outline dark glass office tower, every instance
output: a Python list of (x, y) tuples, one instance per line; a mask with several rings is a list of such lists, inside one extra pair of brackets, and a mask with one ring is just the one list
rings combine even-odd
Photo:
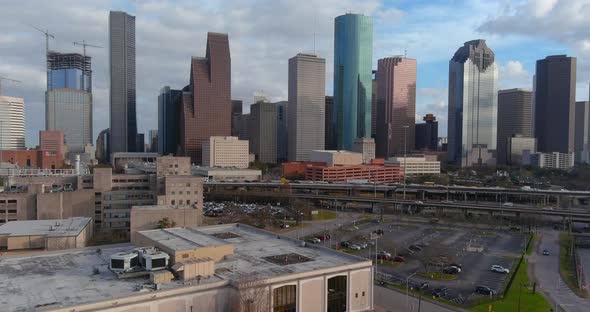
[(535, 105), (535, 123), (534, 130), (537, 141), (539, 152), (553, 152), (570, 153), (574, 152), (575, 116), (576, 58), (563, 55), (553, 55), (537, 61), (536, 65), (534, 107)]
[(466, 167), (496, 164), (497, 124), (497, 89), (498, 69), (493, 51), (486, 44), (484, 39), (467, 41), (462, 48), (458, 49), (449, 63), (448, 114), (448, 160)]
[(423, 117), (424, 123), (418, 124), (415, 125), (415, 148), (419, 151), (423, 150), (432, 151), (436, 151), (438, 148), (438, 122), (433, 114), (428, 114)]
[(136, 112), (136, 76), (135, 53), (135, 17), (119, 11), (111, 11), (109, 15), (109, 32), (110, 86), (110, 152), (136, 152), (137, 127)]
[(160, 90), (160, 94), (158, 97), (158, 148), (157, 152), (162, 155), (176, 154), (179, 148), (179, 138), (180, 120), (182, 104), (182, 99), (183, 91), (171, 89), (170, 87), (166, 86)]

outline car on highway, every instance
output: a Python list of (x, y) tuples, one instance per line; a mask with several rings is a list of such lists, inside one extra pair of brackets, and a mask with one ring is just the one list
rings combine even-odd
[(546, 249), (545, 248), (542, 252), (542, 254), (546, 256), (550, 255), (549, 251)]
[(491, 267), (491, 271), (500, 273), (504, 273), (508, 274), (510, 272), (509, 269), (503, 267), (499, 265), (492, 265)]
[(417, 200), (419, 201), (415, 201), (415, 204), (419, 204), (420, 205), (424, 204), (424, 202)]
[(511, 207), (515, 205), (511, 202), (506, 202), (501, 205), (509, 207)]
[(492, 296), (496, 294), (496, 292), (490, 288), (489, 287), (480, 285), (481, 286), (476, 286), (475, 291), (476, 294), (486, 295), (488, 296)]
[(363, 249), (359, 246), (360, 245), (354, 244), (350, 246), (349, 249), (354, 250), (359, 250)]

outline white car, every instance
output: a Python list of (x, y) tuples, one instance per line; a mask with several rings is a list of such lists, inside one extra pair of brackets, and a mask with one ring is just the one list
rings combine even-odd
[(315, 237), (311, 238), (308, 240), (308, 242), (316, 244), (318, 244), (322, 241), (318, 238)]
[(359, 245), (355, 244), (354, 244), (350, 246), (349, 249), (354, 250), (361, 250), (361, 247)]
[(515, 205), (511, 202), (506, 202), (502, 204), (504, 205), (502, 206), (506, 206), (511, 207)]
[(361, 243), (357, 244), (363, 249), (367, 248), (368, 246), (368, 244), (366, 243)]
[(509, 274), (510, 270), (499, 265), (492, 265), (491, 270), (495, 272), (502, 273), (504, 273)]

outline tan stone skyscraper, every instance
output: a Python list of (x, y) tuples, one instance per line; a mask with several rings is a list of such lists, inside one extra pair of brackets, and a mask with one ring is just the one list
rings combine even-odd
[(193, 57), (191, 61), (190, 82), (188, 89), (190, 97), (186, 93), (183, 101), (180, 142), (184, 154), (191, 157), (193, 163), (201, 164), (202, 158), (202, 144), (212, 136), (231, 136), (231, 64), (228, 35), (218, 33), (208, 33), (207, 40), (206, 57)]
[(385, 158), (403, 154), (407, 149), (408, 153), (414, 149), (415, 137), (416, 88), (416, 60), (404, 57), (396, 56), (378, 60), (378, 68), (376, 76), (378, 89), (376, 141), (376, 156)]
[(295, 57), (289, 59), (288, 96), (289, 101), (288, 110), (288, 159), (291, 161), (310, 161), (311, 150), (323, 150), (325, 145), (325, 60), (314, 55), (298, 53)]

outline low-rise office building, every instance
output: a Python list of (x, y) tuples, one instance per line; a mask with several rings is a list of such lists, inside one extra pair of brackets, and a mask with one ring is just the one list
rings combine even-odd
[(356, 153), (361, 153), (362, 155), (363, 164), (370, 164), (373, 159), (375, 159), (375, 140), (372, 138), (358, 138), (353, 141), (353, 146), (352, 151)]
[(262, 176), (261, 170), (249, 169), (227, 168), (199, 167), (197, 167), (192, 170), (193, 175), (196, 175), (205, 178), (205, 181), (259, 181)]
[(311, 162), (316, 162), (325, 163), (329, 167), (340, 165), (359, 165), (363, 164), (363, 155), (364, 154), (341, 150), (314, 150), (311, 154)]
[(351, 165), (349, 166), (311, 166), (306, 168), (305, 179), (309, 181), (344, 182), (358, 180), (365, 180), (372, 183), (396, 183), (403, 180), (403, 172), (400, 167), (396, 166), (364, 165)]
[[(176, 228), (140, 231), (135, 245), (102, 246), (100, 252), (95, 249), (72, 250), (31, 256), (6, 258), (0, 263), (0, 281), (10, 281), (10, 287), (0, 287), (0, 295), (4, 299), (3, 308), (9, 310), (33, 310), (41, 306), (46, 311), (111, 311), (115, 312), (205, 311), (369, 311), (373, 309), (374, 269), (370, 260), (303, 242), (241, 224), (228, 224), (195, 228)], [(135, 278), (126, 280), (124, 271), (127, 266), (133, 269)], [(172, 279), (172, 272), (179, 278)]]
[(425, 155), (421, 156), (393, 157), (385, 161), (385, 166), (392, 166), (401, 167), (407, 176), (426, 175), (433, 175), (440, 174), (440, 161), (438, 161), (436, 155)]
[(249, 142), (246, 140), (239, 140), (238, 137), (225, 136), (213, 136), (209, 138), (209, 140), (204, 142), (202, 147), (203, 151), (203, 166), (206, 167), (238, 168), (243, 169), (248, 168), (249, 164)]
[(93, 234), (93, 226), (92, 219), (87, 217), (77, 217), (73, 218), (56, 220), (39, 220), (13, 221), (0, 225), (0, 250), (4, 249), (8, 251), (23, 250), (52, 250), (78, 248), (85, 247)]
[(574, 153), (564, 153), (555, 152), (551, 153), (534, 153), (530, 154), (530, 165), (534, 167), (541, 168), (557, 169), (566, 170), (572, 168), (574, 165)]

